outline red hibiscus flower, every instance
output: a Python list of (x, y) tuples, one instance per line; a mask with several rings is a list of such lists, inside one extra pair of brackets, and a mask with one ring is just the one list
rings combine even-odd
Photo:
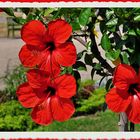
[(129, 120), (134, 123), (140, 123), (140, 69), (138, 75), (137, 75), (135, 71), (131, 66), (124, 64), (120, 64), (116, 69), (114, 74), (113, 85), (114, 83), (114, 88), (112, 88), (109, 92), (106, 97), (106, 102), (109, 108), (110, 109), (115, 112), (126, 112), (127, 115)]
[(44, 70), (57, 75), (60, 71), (60, 66), (70, 66), (74, 64), (76, 60), (76, 49), (72, 42), (67, 41), (69, 38), (72, 32), (72, 27), (65, 21), (61, 19), (57, 19), (57, 20), (50, 22), (47, 29), (46, 28), (41, 22), (37, 20), (33, 20), (24, 25), (21, 31), (21, 36), (24, 42), (27, 44), (23, 46), (19, 54), (19, 57), (22, 63), (25, 67), (33, 67), (37, 65), (38, 65), (40, 69)]
[(32, 111), (31, 116), (34, 121), (39, 124), (46, 125), (50, 124), (53, 120), (62, 121), (68, 120), (73, 114), (75, 110), (74, 106), (72, 102), (69, 98), (71, 98), (76, 92), (76, 82), (73, 76), (69, 75), (64, 75), (60, 76), (55, 79), (50, 79), (48, 74), (44, 71), (40, 70), (29, 70), (31, 71), (27, 72), (27, 76), (28, 82), (24, 83), (18, 87), (16, 94), (17, 94), (18, 98), (18, 99), (23, 106), (27, 108), (32, 108)]

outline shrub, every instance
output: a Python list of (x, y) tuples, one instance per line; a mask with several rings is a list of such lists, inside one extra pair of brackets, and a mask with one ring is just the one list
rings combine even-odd
[(0, 104), (0, 131), (27, 131), (31, 130), (36, 127), (38, 126), (32, 121), (32, 120), (30, 116), (30, 109), (26, 109), (21, 106), (18, 101), (12, 100), (14, 101), (9, 101), (5, 103)]
[(91, 92), (91, 95), (86, 99), (77, 100), (77, 103), (78, 105), (76, 109), (76, 115), (85, 114), (91, 114), (96, 112), (97, 111), (102, 110), (103, 104), (104, 106), (105, 99), (105, 95), (106, 91), (104, 87), (101, 87), (103, 88), (99, 88), (92, 91), (94, 92)]

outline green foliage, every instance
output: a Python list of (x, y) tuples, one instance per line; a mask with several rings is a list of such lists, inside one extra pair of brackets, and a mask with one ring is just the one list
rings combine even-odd
[(16, 98), (16, 95), (15, 94), (18, 86), (26, 81), (26, 77), (25, 75), (26, 69), (22, 67), (24, 66), (20, 65), (18, 66), (14, 69), (13, 70), (12, 72), (8, 72), (5, 77), (4, 79), (5, 85), (6, 86), (4, 92), (8, 96), (13, 99), (14, 98)]
[(86, 8), (82, 9), (82, 10), (79, 17), (79, 23), (84, 26), (87, 25), (87, 24), (89, 20), (89, 18), (91, 14), (91, 8)]
[(77, 61), (73, 66), (73, 68), (78, 70), (82, 70), (86, 71), (87, 69), (85, 64), (81, 61)]
[(23, 108), (19, 103), (20, 102), (16, 101), (12, 100), (14, 101), (9, 101), (5, 103), (0, 104), (0, 130), (3, 131), (27, 131), (31, 130), (35, 127), (37, 126), (31, 119), (30, 114), (30, 110), (28, 109)]
[(101, 45), (103, 49), (107, 51), (110, 50), (111, 46), (109, 36), (105, 33), (102, 37), (101, 41)]
[(77, 113), (80, 112), (87, 113), (91, 112), (90, 113), (92, 112), (93, 113), (97, 111), (98, 110), (100, 110), (105, 101), (105, 97), (104, 99), (106, 91), (105, 88), (100, 88), (98, 89), (97, 89), (93, 91), (88, 99), (82, 99), (82, 100), (77, 103), (79, 103), (79, 107), (76, 109)]
[(111, 50), (107, 52), (106, 53), (105, 55), (107, 56), (105, 57), (112, 61), (114, 61), (119, 57), (120, 53), (121, 53), (119, 49), (117, 50)]

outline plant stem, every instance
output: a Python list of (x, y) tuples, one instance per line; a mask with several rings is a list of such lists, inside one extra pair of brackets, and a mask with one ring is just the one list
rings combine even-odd
[(119, 131), (128, 131), (128, 120), (126, 114), (127, 113), (122, 112), (121, 114), (120, 112), (118, 127), (119, 125)]
[(114, 70), (107, 62), (101, 55), (98, 49), (97, 43), (96, 42), (95, 37), (92, 32), (91, 30), (90, 32), (90, 37), (92, 41), (92, 43), (91, 50), (94, 55), (95, 55), (96, 59), (98, 59), (98, 60), (101, 64), (101, 66), (108, 70), (108, 73), (109, 71), (112, 75)]
[(135, 127), (134, 123), (130, 122), (130, 130), (131, 132), (135, 131)]

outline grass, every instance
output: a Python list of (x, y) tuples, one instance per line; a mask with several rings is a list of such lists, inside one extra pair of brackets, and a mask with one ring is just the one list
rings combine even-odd
[[(118, 114), (116, 114), (108, 110), (104, 112), (99, 112), (94, 115), (83, 116), (79, 117), (73, 118), (65, 122), (55, 122), (51, 124), (48, 126), (40, 126), (32, 131), (118, 131)], [(136, 125), (136, 131), (140, 131), (140, 125)]]

